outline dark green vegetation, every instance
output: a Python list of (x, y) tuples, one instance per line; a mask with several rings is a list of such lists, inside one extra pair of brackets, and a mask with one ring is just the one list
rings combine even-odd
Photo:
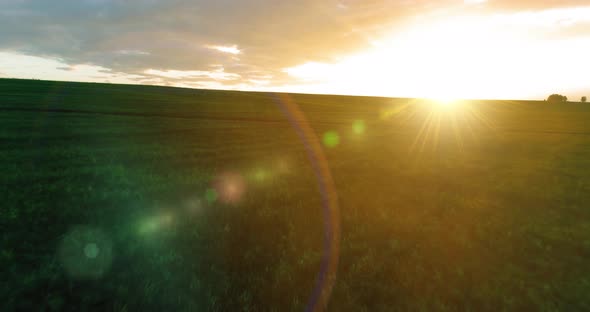
[[(322, 250), (322, 219), (320, 194), (303, 145), (268, 94), (195, 90), (154, 87), (11, 80), (0, 80), (0, 229), (0, 310), (147, 311), (220, 310), (226, 311), (303, 310), (312, 289)], [(396, 99), (330, 96), (290, 95), (303, 109), (320, 139), (326, 134), (330, 147), (325, 148), (340, 201), (342, 236), (338, 276), (328, 310), (335, 311), (450, 310), (492, 311), (505, 310), (573, 311), (590, 309), (590, 106), (533, 102), (472, 102), (444, 109), (425, 102)], [(223, 203), (211, 186), (217, 175), (228, 171), (244, 176), (246, 190), (236, 203)]]
[(564, 103), (568, 101), (568, 100), (567, 96), (565, 96), (558, 94), (552, 94), (547, 98), (547, 102), (554, 103)]

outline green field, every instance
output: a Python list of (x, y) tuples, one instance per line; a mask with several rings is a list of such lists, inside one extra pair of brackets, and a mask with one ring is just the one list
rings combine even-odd
[[(101, 311), (304, 311), (318, 273), (323, 247), (323, 221), (320, 191), (303, 142), (276, 104), (275, 94), (213, 91), (161, 87), (0, 79), (0, 268), (0, 310)], [(328, 311), (573, 311), (590, 310), (590, 105), (574, 103), (555, 104), (519, 101), (470, 101), (446, 108), (421, 100), (293, 94), (287, 96), (302, 109), (322, 143), (338, 195), (341, 232), (338, 272)], [(216, 186), (227, 177), (239, 178), (244, 187), (232, 200), (225, 200)]]

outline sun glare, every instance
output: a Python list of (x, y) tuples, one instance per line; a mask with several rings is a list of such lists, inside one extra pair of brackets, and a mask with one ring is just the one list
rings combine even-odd
[(453, 112), (453, 114), (458, 111), (460, 101), (458, 98), (450, 97), (433, 97), (425, 99), (427, 103), (431, 106), (433, 112), (438, 114), (439, 113), (449, 113)]
[(437, 105), (440, 107), (447, 108), (449, 108), (454, 107), (458, 100), (452, 97), (439, 97), (437, 98), (433, 98), (432, 101)]
[[(423, 25), (413, 25), (402, 31), (397, 31), (375, 44), (371, 50), (355, 55), (350, 56), (337, 63), (324, 63), (310, 62), (286, 69), (285, 72), (290, 75), (316, 84), (318, 89), (329, 89), (333, 92), (406, 97), (441, 98), (441, 103), (449, 104), (453, 97), (493, 97), (488, 86), (501, 76), (505, 76), (505, 72), (499, 72), (503, 59), (505, 47), (514, 46), (517, 41), (504, 31), (496, 28), (493, 23), (473, 18), (464, 17), (460, 19), (433, 22)], [(487, 73), (482, 77), (481, 72)]]
[[(529, 35), (538, 23), (552, 25), (537, 14), (523, 22), (512, 15), (461, 16), (409, 24), (374, 42), (371, 48), (362, 52), (342, 58), (332, 63), (310, 62), (285, 69), (286, 73), (307, 83), (302, 92), (394, 96), (398, 97), (439, 99), (445, 105), (452, 103), (452, 98), (517, 98), (525, 96), (538, 96), (539, 90), (572, 86), (583, 88), (583, 71), (577, 71), (567, 75), (556, 74), (565, 68), (587, 67), (588, 62), (582, 62), (584, 52), (590, 47), (587, 40), (577, 39), (542, 41), (540, 35)], [(547, 59), (560, 59), (560, 65), (547, 64)], [(537, 75), (541, 70), (550, 74)], [(569, 11), (563, 16), (569, 16), (574, 13)], [(512, 73), (507, 75), (507, 68)]]

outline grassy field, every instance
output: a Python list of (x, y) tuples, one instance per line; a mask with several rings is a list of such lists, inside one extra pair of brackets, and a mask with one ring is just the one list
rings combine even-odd
[[(323, 226), (320, 192), (303, 144), (276, 104), (276, 96), (264, 93), (213, 91), (144, 86), (72, 83), (1, 79), (0, 84), (0, 224), (0, 310), (101, 311), (304, 311), (320, 266)], [(303, 110), (320, 140), (326, 136), (324, 148), (339, 199), (341, 235), (338, 272), (328, 311), (573, 311), (590, 310), (590, 105), (515, 101), (468, 101), (449, 108), (420, 100), (287, 94)], [(227, 183), (237, 186), (230, 195), (223, 192)]]

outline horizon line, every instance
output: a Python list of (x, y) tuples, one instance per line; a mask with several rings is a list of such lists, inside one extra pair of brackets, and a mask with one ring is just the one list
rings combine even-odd
[[(152, 87), (169, 88), (193, 90), (208, 91), (236, 92), (253, 93), (282, 94), (305, 95), (328, 96), (356, 97), (371, 98), (410, 100), (435, 101), (438, 99), (423, 97), (404, 97), (377, 95), (350, 94), (328, 93), (298, 92), (271, 91), (265, 90), (250, 90), (215, 88), (210, 89), (181, 86), (154, 84), (130, 83), (103, 82), (80, 80), (60, 80), (33, 78), (4, 77), (0, 77), (0, 80), (19, 80), (36, 81), (51, 82), (74, 83), (97, 84), (131, 86), (139, 86)], [(529, 99), (485, 98), (473, 99), (475, 98), (457, 98), (452, 101), (515, 101), (538, 102), (542, 102), (546, 101), (546, 98), (540, 99)], [(583, 103), (579, 101), (567, 101), (570, 103)], [(550, 94), (560, 94), (557, 92), (553, 92)]]

